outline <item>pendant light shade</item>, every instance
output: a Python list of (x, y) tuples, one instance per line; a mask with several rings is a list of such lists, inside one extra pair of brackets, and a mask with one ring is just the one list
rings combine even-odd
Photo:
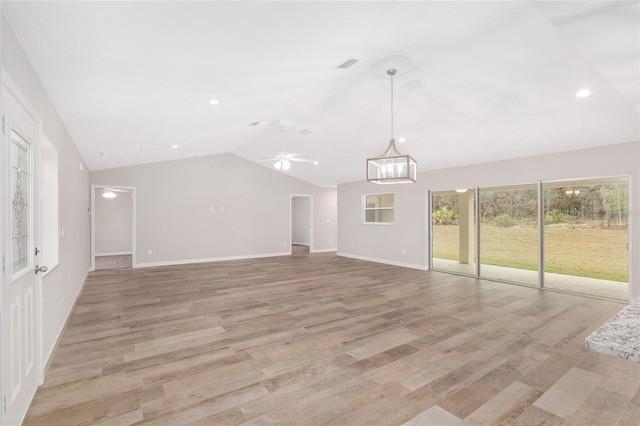
[(116, 194), (113, 190), (109, 189), (104, 192), (103, 192), (102, 196), (105, 198), (110, 199), (116, 198), (117, 195)]
[(389, 69), (386, 73), (390, 76), (391, 86), (391, 136), (387, 149), (380, 155), (376, 157), (367, 159), (367, 181), (379, 184), (414, 183), (417, 181), (417, 162), (410, 156), (399, 153), (396, 147), (393, 129), (393, 76), (397, 73), (397, 69)]

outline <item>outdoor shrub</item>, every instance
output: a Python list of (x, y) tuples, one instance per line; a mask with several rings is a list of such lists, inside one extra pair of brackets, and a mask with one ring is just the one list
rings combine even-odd
[(557, 210), (553, 210), (551, 211), (546, 213), (545, 216), (545, 223), (550, 224), (555, 224), (568, 222), (570, 220), (570, 216), (569, 216), (561, 211)]
[(433, 212), (432, 217), (435, 224), (445, 225), (448, 224), (456, 224), (457, 219), (455, 216), (455, 212), (443, 206), (438, 211)]
[(507, 214), (502, 214), (496, 217), (495, 216), (494, 222), (496, 226), (501, 227), (511, 227), (515, 226), (517, 222)]

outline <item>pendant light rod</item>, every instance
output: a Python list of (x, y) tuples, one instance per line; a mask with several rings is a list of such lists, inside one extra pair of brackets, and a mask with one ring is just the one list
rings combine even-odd
[(391, 84), (390, 83), (391, 91), (391, 140), (394, 140), (394, 102), (393, 81), (393, 76), (397, 73), (397, 69), (390, 69), (386, 71), (389, 76), (390, 76), (390, 80)]

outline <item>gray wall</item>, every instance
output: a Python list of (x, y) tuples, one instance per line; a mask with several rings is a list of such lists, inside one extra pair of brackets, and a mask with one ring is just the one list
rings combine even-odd
[(42, 132), (47, 136), (58, 151), (59, 189), (58, 196), (59, 216), (59, 225), (65, 228), (65, 237), (59, 240), (59, 265), (43, 277), (42, 294), (43, 316), (43, 350), (46, 362), (53, 348), (84, 282), (90, 266), (89, 252), (90, 234), (88, 209), (90, 205), (89, 190), (89, 173), (74, 143), (17, 41), (3, 17), (1, 38), (2, 48), (2, 65), (42, 119)]
[[(418, 173), (418, 184), (380, 186), (364, 181), (338, 185), (338, 202), (340, 207), (338, 217), (338, 254), (421, 269), (427, 269), (428, 262), (427, 191), (533, 183), (541, 181), (630, 175), (631, 246), (640, 249), (640, 235), (637, 231), (639, 214), (638, 205), (640, 198), (640, 142), (630, 143), (517, 159)], [(389, 192), (395, 193), (395, 225), (363, 225), (361, 200), (362, 194)], [(631, 269), (630, 279), (631, 297), (640, 297), (640, 260), (630, 252)]]
[(292, 242), (297, 244), (310, 245), (310, 197), (296, 197), (291, 200), (292, 212), (291, 211), (292, 223)]
[(102, 197), (102, 191), (97, 190), (96, 193), (94, 209), (95, 221), (95, 255), (114, 253), (132, 252), (133, 201), (131, 192), (117, 192), (116, 198), (109, 199)]
[(258, 165), (230, 154), (209, 156), (91, 172), (91, 183), (97, 185), (136, 186), (136, 260), (138, 266), (183, 263), (205, 260), (276, 255), (290, 252), (290, 194), (310, 194), (314, 196), (313, 251), (335, 250), (337, 241), (336, 212), (336, 189), (321, 188), (291, 177), (272, 168)]

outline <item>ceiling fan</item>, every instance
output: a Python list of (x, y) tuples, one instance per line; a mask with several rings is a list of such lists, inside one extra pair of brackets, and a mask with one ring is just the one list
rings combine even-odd
[(270, 158), (259, 160), (260, 162), (275, 161), (274, 166), (276, 169), (284, 171), (289, 170), (292, 162), (301, 162), (312, 163), (315, 165), (319, 165), (318, 161), (309, 159), (301, 158), (299, 153), (293, 153), (285, 151), (284, 144), (284, 133), (288, 130), (288, 126), (282, 125), (278, 127), (283, 133), (282, 150), (275, 155), (262, 154), (262, 155)]
[(130, 192), (129, 190), (125, 190), (112, 188), (100, 188), (101, 191), (103, 191), (102, 196), (103, 197), (108, 199), (112, 199), (116, 197), (117, 196), (116, 192)]

